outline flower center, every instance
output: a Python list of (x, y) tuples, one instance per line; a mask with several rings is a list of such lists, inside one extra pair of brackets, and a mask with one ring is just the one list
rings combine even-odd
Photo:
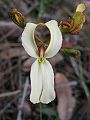
[(50, 40), (51, 36), (50, 31), (47, 26), (43, 23), (39, 23), (39, 25), (38, 23), (35, 29), (34, 36), (34, 38), (35, 42), (38, 48), (42, 46), (45, 46), (43, 47), (47, 48), (50, 42)]
[(38, 48), (39, 55), (38, 62), (40, 63), (44, 63), (45, 61), (45, 57), (44, 56), (45, 52), (45, 48), (41, 46), (41, 47)]

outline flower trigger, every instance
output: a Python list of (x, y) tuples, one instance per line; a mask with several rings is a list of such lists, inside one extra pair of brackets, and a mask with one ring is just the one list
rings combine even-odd
[(41, 46), (41, 47), (38, 48), (39, 55), (38, 62), (40, 63), (44, 63), (45, 61), (44, 54), (45, 56), (45, 48)]

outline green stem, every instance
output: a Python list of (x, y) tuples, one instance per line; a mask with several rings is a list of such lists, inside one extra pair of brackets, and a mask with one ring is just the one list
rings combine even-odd
[(81, 63), (81, 62), (80, 60), (79, 72), (80, 70), (80, 75), (81, 83), (85, 93), (87, 98), (89, 98), (90, 94), (89, 95), (89, 90), (86, 84), (85, 83), (85, 79), (83, 75), (83, 71)]
[(42, 120), (42, 104), (40, 102), (40, 120)]
[(88, 100), (89, 96), (90, 96), (88, 87), (86, 86), (84, 77), (81, 75), (80, 74), (81, 83), (85, 93)]
[(40, 8), (38, 18), (40, 19), (42, 16), (44, 12), (44, 1), (42, 0), (40, 2)]

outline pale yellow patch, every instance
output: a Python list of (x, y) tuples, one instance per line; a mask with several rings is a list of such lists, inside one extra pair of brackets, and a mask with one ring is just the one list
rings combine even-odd
[(83, 12), (84, 11), (86, 7), (85, 4), (82, 3), (78, 5), (76, 9), (76, 13), (78, 11), (79, 12)]

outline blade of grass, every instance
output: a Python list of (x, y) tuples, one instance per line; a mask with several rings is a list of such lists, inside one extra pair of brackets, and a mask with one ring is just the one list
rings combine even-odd
[(83, 87), (83, 89), (88, 100), (90, 95), (89, 93), (89, 90), (86, 84), (85, 83), (85, 79), (83, 73), (82, 64), (81, 66), (81, 62), (80, 60), (78, 65), (73, 58), (69, 59), (71, 60), (71, 63), (75, 71), (76, 75), (80, 78), (82, 87)]

